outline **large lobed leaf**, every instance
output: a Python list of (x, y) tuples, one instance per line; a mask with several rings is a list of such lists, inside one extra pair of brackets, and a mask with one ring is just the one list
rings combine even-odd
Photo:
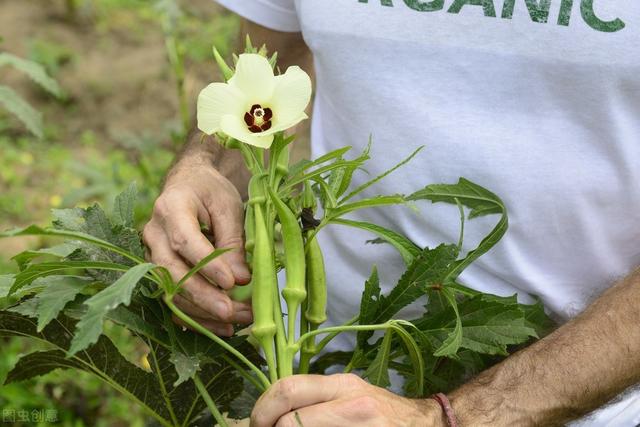
[[(97, 376), (113, 387), (138, 403), (163, 425), (173, 425), (171, 411), (180, 425), (191, 425), (197, 418), (205, 406), (191, 381), (184, 382), (177, 386), (178, 375), (171, 361), (171, 352), (156, 343), (150, 343), (151, 352), (149, 356), (153, 372), (146, 371), (128, 362), (108, 338), (102, 335), (96, 343), (70, 357), (66, 350), (72, 342), (70, 332), (75, 326), (74, 321), (64, 316), (59, 316), (39, 333), (35, 321), (18, 314), (6, 311), (0, 311), (0, 336), (11, 336), (32, 337), (55, 346), (54, 350), (36, 352), (22, 357), (6, 378), (6, 384), (25, 380), (60, 369), (70, 368), (84, 370)], [(228, 410), (231, 402), (242, 392), (242, 379), (237, 376), (234, 369), (221, 357), (216, 357), (212, 354), (208, 362), (198, 373), (215, 402), (222, 411)]]

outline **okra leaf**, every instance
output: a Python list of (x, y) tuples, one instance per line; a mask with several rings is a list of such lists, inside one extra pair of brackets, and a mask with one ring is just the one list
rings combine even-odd
[(7, 274), (3, 275), (0, 275), (0, 298), (6, 298), (9, 294), (15, 280), (15, 275), (11, 274)]
[(78, 324), (69, 351), (72, 355), (92, 344), (96, 342), (98, 338), (102, 333), (103, 327), (103, 322), (107, 313), (122, 304), (127, 305), (130, 303), (132, 294), (135, 287), (138, 283), (155, 265), (149, 263), (145, 263), (133, 267), (125, 273), (115, 282), (100, 292), (88, 299), (84, 304), (89, 308)]
[(363, 376), (368, 379), (371, 384), (381, 387), (386, 388), (391, 385), (388, 371), (389, 367), (393, 329), (389, 328), (386, 331), (376, 357), (365, 372)]
[(135, 207), (137, 196), (137, 188), (135, 183), (131, 183), (124, 192), (123, 192), (116, 197), (112, 216), (114, 223), (126, 227), (135, 227)]
[[(515, 298), (505, 298), (481, 294), (464, 300), (457, 304), (462, 330), (462, 338), (459, 346), (480, 353), (492, 355), (508, 355), (507, 346), (521, 344), (534, 337), (538, 336), (535, 329), (529, 326), (525, 317), (525, 311)], [(412, 323), (430, 339), (434, 346), (442, 348), (448, 337), (455, 332), (457, 325), (453, 307), (434, 315), (429, 313)]]
[[(185, 382), (176, 387), (173, 385), (178, 377), (173, 364), (170, 360), (171, 352), (155, 344), (151, 344), (151, 352), (149, 356), (153, 372), (146, 371), (132, 364), (124, 358), (110, 340), (105, 336), (101, 336), (97, 343), (71, 356), (66, 352), (71, 338), (68, 332), (74, 329), (75, 325), (71, 319), (61, 316), (53, 321), (41, 332), (37, 332), (35, 322), (18, 314), (0, 310), (0, 336), (9, 336), (32, 337), (52, 345), (56, 349), (32, 353), (22, 357), (7, 376), (6, 383), (26, 380), (55, 370), (68, 368), (84, 370), (96, 376), (138, 404), (151, 416), (165, 425), (190, 425), (205, 407), (192, 381)], [(199, 374), (216, 404), (224, 412), (228, 410), (230, 402), (238, 396), (242, 389), (242, 379), (237, 376), (233, 367), (225, 362), (221, 357), (203, 367)], [(171, 410), (176, 418), (172, 419)]]
[(200, 370), (200, 361), (198, 357), (194, 356), (188, 356), (178, 351), (173, 351), (169, 360), (172, 362), (175, 367), (178, 377), (172, 385), (177, 386), (190, 379)]
[(446, 287), (444, 287), (438, 292), (443, 295), (452, 308), (455, 315), (454, 322), (455, 320), (455, 326), (441, 345), (441, 346), (434, 351), (434, 356), (442, 357), (445, 356), (450, 357), (455, 356), (462, 343), (463, 338), (462, 323), (457, 303), (454, 292)]
[(392, 173), (412, 160), (424, 147), (423, 145), (417, 149), (405, 159), (400, 162), (388, 170), (379, 175), (372, 179), (360, 185), (355, 189), (346, 195), (341, 199), (341, 203), (342, 203), (352, 198), (368, 188), (373, 185), (380, 181)]
[(338, 205), (338, 207), (328, 210), (327, 216), (332, 219), (338, 218), (346, 214), (360, 209), (384, 206), (402, 204), (406, 202), (405, 196), (398, 194), (396, 195), (376, 196), (371, 198), (363, 199), (355, 202)]
[(503, 202), (498, 196), (486, 189), (464, 178), (460, 178), (457, 184), (442, 184), (430, 185), (406, 198), (411, 201), (426, 199), (434, 203), (443, 202), (456, 205), (461, 204), (471, 209), (469, 219), (492, 214), (500, 214), (501, 218), (493, 229), (480, 243), (477, 248), (468, 252), (465, 257), (457, 261), (456, 265), (448, 275), (446, 282), (453, 280), (470, 264), (497, 244), (507, 231), (508, 225), (507, 211)]
[(77, 276), (77, 271), (89, 269), (96, 270), (127, 271), (129, 267), (125, 265), (98, 261), (57, 261), (55, 262), (46, 262), (29, 265), (26, 269), (15, 275), (15, 279), (10, 291), (10, 295), (27, 285), (31, 284), (36, 279), (48, 276), (55, 275)]
[[(362, 294), (360, 306), (359, 323), (363, 325), (373, 324), (378, 306), (381, 292), (378, 273), (375, 265), (369, 278), (365, 283), (364, 290)], [(356, 353), (359, 349), (363, 349), (368, 339), (373, 333), (370, 331), (358, 331), (357, 336)]]
[(20, 270), (24, 270), (30, 262), (37, 258), (45, 256), (60, 258), (64, 258), (72, 254), (76, 250), (78, 249), (78, 245), (71, 242), (67, 242), (47, 248), (43, 248), (35, 250), (26, 250), (12, 257), (12, 260), (16, 261)]
[(443, 244), (433, 249), (425, 248), (401, 277), (388, 296), (381, 296), (373, 323), (380, 323), (388, 321), (400, 310), (426, 293), (429, 286), (440, 283), (449, 271), (457, 256), (457, 246)]
[(402, 257), (406, 265), (409, 266), (422, 250), (410, 240), (404, 236), (392, 230), (367, 222), (350, 220), (341, 218), (337, 218), (330, 221), (330, 223), (349, 226), (365, 230), (375, 234), (384, 241), (390, 244), (396, 248)]
[(416, 342), (409, 332), (403, 328), (406, 328), (416, 329), (414, 325), (409, 322), (397, 320), (394, 324), (393, 329), (400, 338), (404, 345), (412, 365), (416, 379), (416, 383), (415, 387), (417, 396), (422, 396), (424, 392), (424, 383), (425, 367), (420, 346)]
[(76, 296), (92, 282), (88, 279), (83, 277), (67, 276), (49, 276), (37, 280), (37, 285), (43, 287), (42, 291), (38, 293), (32, 298), (25, 301), (9, 310), (33, 317), (38, 318), (37, 331), (40, 332), (63, 310), (67, 303), (75, 299)]

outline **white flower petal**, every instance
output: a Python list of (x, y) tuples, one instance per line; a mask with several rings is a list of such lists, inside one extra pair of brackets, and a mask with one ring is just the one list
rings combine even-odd
[(272, 67), (266, 58), (257, 54), (241, 54), (239, 58), (234, 76), (228, 82), (242, 91), (252, 104), (262, 104), (269, 100), (272, 96), (275, 84), (275, 80)]
[(210, 135), (220, 130), (220, 123), (222, 116), (227, 114), (242, 115), (246, 106), (247, 101), (243, 93), (235, 87), (224, 83), (212, 83), (200, 92), (197, 103), (197, 122), (198, 128), (206, 134)]
[(221, 126), (222, 131), (229, 136), (247, 144), (263, 148), (270, 148), (274, 138), (273, 133), (252, 133), (248, 128), (245, 122), (240, 117), (228, 114), (222, 117)]
[(289, 129), (293, 127), (302, 121), (308, 118), (308, 117), (304, 112), (296, 118), (292, 120), (285, 122), (278, 122), (268, 131), (263, 133), (266, 134), (275, 133)]
[(312, 86), (310, 76), (296, 65), (288, 68), (285, 74), (275, 77), (276, 84), (270, 104), (274, 114), (274, 126), (281, 128), (282, 124), (290, 123), (294, 121), (299, 122), (299, 117), (303, 114), (305, 109), (309, 103), (312, 91)]

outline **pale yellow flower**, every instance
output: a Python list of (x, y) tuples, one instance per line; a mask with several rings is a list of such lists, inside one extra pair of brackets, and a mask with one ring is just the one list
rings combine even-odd
[(212, 83), (202, 90), (198, 98), (197, 113), (198, 129), (209, 135), (220, 132), (247, 144), (267, 149), (272, 144), (275, 133), (290, 128), (308, 117), (304, 111), (310, 100), (312, 90), (310, 76), (297, 66), (289, 67), (284, 74), (275, 76), (271, 66), (266, 58), (257, 54), (241, 54), (239, 58), (234, 76), (226, 83)]

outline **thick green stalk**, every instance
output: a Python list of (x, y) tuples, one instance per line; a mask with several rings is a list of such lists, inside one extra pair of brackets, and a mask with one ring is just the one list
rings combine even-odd
[(196, 374), (193, 378), (195, 385), (204, 401), (211, 412), (214, 418), (220, 427), (228, 427), (228, 424), (225, 419), (219, 411), (212, 399), (206, 388), (198, 376)]

